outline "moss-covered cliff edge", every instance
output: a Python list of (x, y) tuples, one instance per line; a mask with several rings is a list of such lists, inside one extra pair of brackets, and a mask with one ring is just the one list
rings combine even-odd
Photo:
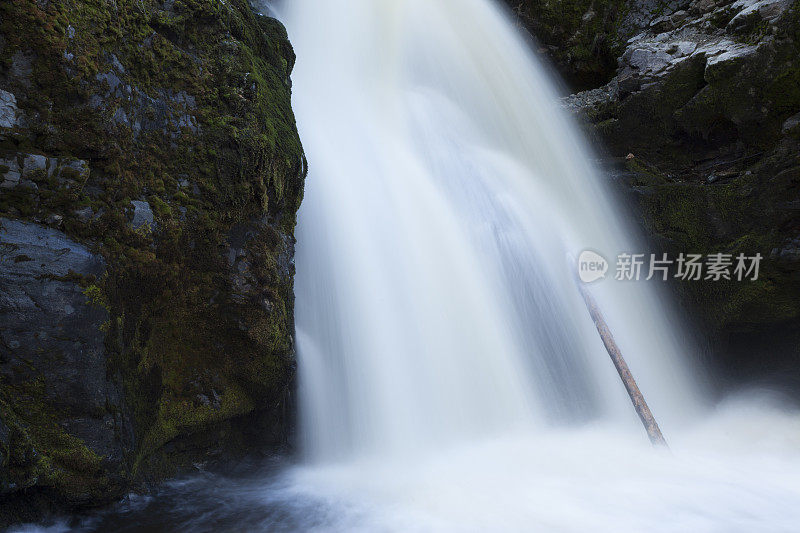
[(275, 20), (255, 14), (246, 0), (9, 0), (0, 4), (0, 289), (0, 512), (0, 525), (58, 506), (72, 509), (113, 500), (138, 483), (161, 479), (189, 465), (248, 446), (248, 439), (278, 445), (285, 437), (289, 396), (293, 374), (293, 229), (302, 194), (305, 164), (290, 105), (290, 74), (295, 58), (283, 27)]

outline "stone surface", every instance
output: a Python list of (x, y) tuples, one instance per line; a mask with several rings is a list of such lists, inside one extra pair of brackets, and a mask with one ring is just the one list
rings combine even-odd
[(47, 168), (47, 158), (42, 155), (38, 155), (32, 154), (24, 157), (23, 162), (23, 174), (26, 175), (30, 173), (39, 171), (44, 172)]
[(19, 184), (21, 176), (21, 170), (17, 159), (15, 156), (11, 156), (4, 159), (0, 159), (0, 188), (7, 189), (15, 188)]
[(51, 400), (71, 409), (92, 411), (103, 410), (106, 400), (106, 370), (101, 325), (108, 317), (106, 310), (88, 303), (81, 287), (67, 278), (73, 274), (99, 276), (104, 272), (104, 261), (59, 231), (28, 223), (0, 218), (0, 330), (0, 346), (4, 361), (2, 368), (5, 379), (18, 379), (11, 367), (25, 360), (45, 376), (51, 387), (47, 394)]
[(154, 220), (154, 216), (151, 208), (148, 202), (144, 201), (132, 201), (131, 203), (134, 208), (133, 218), (132, 219), (131, 224), (134, 229), (142, 229), (140, 228), (148, 229), (152, 227)]
[[(689, 155), (725, 145), (730, 149), (736, 149), (731, 143), (737, 138), (754, 146), (764, 139), (774, 139), (779, 133), (786, 118), (784, 109), (789, 103), (777, 102), (768, 92), (782, 95), (793, 90), (794, 81), (784, 75), (797, 69), (796, 44), (785, 35), (766, 33), (733, 36), (721, 22), (764, 11), (763, 22), (790, 25), (789, 3), (782, 0), (742, 0), (733, 3), (698, 2), (692, 5), (694, 16), (685, 18), (668, 32), (652, 27), (630, 38), (620, 58), (617, 76), (605, 87), (566, 98), (565, 105), (593, 121), (602, 124), (600, 133), (615, 153), (632, 152), (658, 159), (674, 149), (686, 149)], [(697, 137), (701, 142), (688, 142)]]
[(791, 132), (797, 131), (800, 127), (800, 112), (787, 119), (782, 126), (782, 133), (787, 134)]
[(16, 97), (11, 93), (0, 89), (0, 128), (13, 128), (16, 124), (17, 121), (16, 116), (17, 112)]
[(73, 434), (83, 439), (88, 447), (112, 461), (121, 461), (120, 445), (116, 442), (113, 423), (109, 426), (105, 413), (109, 406), (118, 403), (117, 392), (108, 380), (103, 333), (100, 328), (108, 318), (107, 310), (90, 303), (74, 276), (101, 276), (105, 270), (104, 261), (85, 247), (71, 240), (62, 232), (34, 224), (0, 218), (0, 374), (5, 383), (13, 385), (39, 379), (45, 383), (43, 400), (57, 407), (63, 414), (62, 423), (75, 428)]

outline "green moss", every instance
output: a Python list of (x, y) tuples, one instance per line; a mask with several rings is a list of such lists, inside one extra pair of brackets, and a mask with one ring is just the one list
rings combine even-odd
[(617, 57), (621, 52), (628, 36), (621, 35), (620, 25), (629, 7), (624, 0), (582, 0), (506, 1), (541, 43), (551, 47), (553, 57), (568, 82), (576, 89), (596, 87), (610, 80), (617, 68)]
[(710, 242), (709, 224), (706, 216), (707, 210), (706, 190), (700, 185), (685, 183), (668, 183), (654, 186), (645, 197), (646, 220), (652, 221), (652, 231), (674, 242), (682, 244), (681, 250), (690, 253), (708, 249)]
[(87, 299), (87, 301), (93, 305), (100, 306), (108, 310), (108, 303), (106, 299), (105, 295), (101, 287), (95, 284), (87, 286), (83, 291)]
[(49, 488), (57, 492), (64, 500), (75, 503), (86, 503), (92, 501), (107, 501), (107, 492), (113, 483), (103, 470), (101, 458), (87, 447), (81, 440), (68, 434), (59, 424), (59, 415), (45, 399), (45, 383), (38, 379), (23, 386), (12, 386), (0, 382), (0, 404), (3, 422), (10, 428), (10, 445), (5, 451), (7, 468), (0, 470), (0, 482), (6, 485), (13, 483), (22, 488), (35, 485)]

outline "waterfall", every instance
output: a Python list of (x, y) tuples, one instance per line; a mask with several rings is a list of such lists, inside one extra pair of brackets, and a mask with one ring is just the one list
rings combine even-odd
[[(557, 104), (553, 82), (502, 11), (487, 0), (291, 0), (285, 16), (298, 57), (294, 78), (294, 104), (310, 167), (304, 203), (299, 214), (296, 287), (297, 339), (300, 366), (301, 428), (307, 453), (320, 460), (371, 454), (403, 454), (490, 435), (599, 419), (613, 419), (636, 425), (635, 417), (575, 287), (573, 258), (583, 249), (598, 249), (609, 256), (637, 250), (580, 135)], [(684, 364), (684, 350), (654, 288), (645, 282), (599, 282), (596, 294), (654, 411), (669, 426), (698, 401)]]
[(775, 399), (749, 391), (708, 406), (680, 322), (673, 319), (657, 283), (598, 281), (589, 286), (671, 446), (671, 452), (651, 447), (576, 288), (574, 257), (587, 248), (613, 260), (617, 253), (642, 250), (575, 127), (558, 105), (553, 82), (493, 0), (287, 0), (277, 14), (286, 22), (298, 56), (294, 80), (294, 109), (311, 168), (297, 230), (296, 314), (302, 447), (301, 458), (252, 459), (211, 472), (201, 471), (163, 486), (154, 496), (130, 496), (113, 512), (90, 516), (79, 529), (65, 522), (46, 531), (130, 531), (519, 532), (797, 532), (800, 514), (800, 416)]

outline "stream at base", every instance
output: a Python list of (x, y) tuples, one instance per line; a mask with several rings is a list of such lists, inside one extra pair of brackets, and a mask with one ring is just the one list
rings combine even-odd
[(288, 464), (280, 459), (244, 463), (226, 474), (201, 473), (168, 484), (151, 496), (136, 496), (106, 511), (73, 522), (20, 528), (12, 531), (141, 532), (274, 532), (307, 531), (330, 532), (483, 532), (487, 531), (600, 532), (676, 532), (711, 533), (796, 532), (800, 515), (800, 414), (781, 410), (765, 400), (749, 397), (726, 401), (703, 424), (669, 436), (672, 450), (654, 450), (640, 434), (599, 426), (548, 432), (544, 435), (518, 434), (449, 449), (409, 463), (386, 463), (377, 459), (315, 467)]

